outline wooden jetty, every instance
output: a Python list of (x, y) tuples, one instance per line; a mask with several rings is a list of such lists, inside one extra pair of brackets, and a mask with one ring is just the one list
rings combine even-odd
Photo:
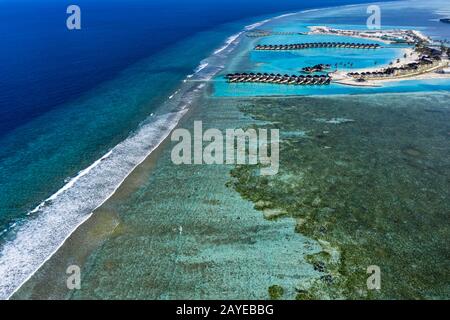
[(280, 32), (261, 30), (252, 30), (254, 31), (247, 32), (246, 35), (248, 37), (252, 37), (256, 38), (257, 37), (276, 36), (280, 36), (299, 35), (307, 35), (307, 33), (303, 32)]
[(332, 78), (328, 75), (306, 75), (308, 76), (300, 75), (301, 76), (293, 75), (288, 75), (261, 73), (235, 73), (233, 74), (229, 74), (225, 76), (228, 83), (262, 83), (273, 84), (296, 85), (330, 85)]

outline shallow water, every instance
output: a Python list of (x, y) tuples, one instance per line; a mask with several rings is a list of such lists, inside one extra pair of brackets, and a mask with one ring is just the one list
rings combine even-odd
[[(295, 284), (319, 276), (305, 260), (304, 253), (316, 253), (321, 249), (314, 241), (294, 232), (295, 220), (267, 221), (251, 202), (244, 200), (228, 185), (231, 179), (229, 173), (232, 166), (177, 166), (171, 163), (170, 156), (172, 143), (168, 144), (152, 169), (152, 174), (127, 197), (107, 202), (107, 216), (113, 216), (119, 225), (109, 232), (110, 222), (103, 233), (109, 234), (88, 256), (76, 259), (65, 247), (16, 294), (15, 298), (38, 298), (49, 294), (53, 298), (92, 299), (215, 299), (267, 299), (269, 286), (278, 285), (285, 287), (285, 298), (295, 298)], [(191, 128), (192, 120), (202, 120), (205, 128), (224, 128), (244, 127), (256, 122), (238, 111), (236, 102), (205, 99), (180, 126), (184, 128)], [(55, 270), (64, 270), (64, 261), (82, 265), (82, 290), (71, 293), (65, 287), (64, 281), (54, 275)], [(90, 242), (92, 238), (74, 240), (84, 247), (84, 241)]]
[[(122, 192), (100, 208), (97, 218), (75, 232), (66, 244), (16, 293), (15, 298), (148, 298), (163, 299), (186, 298), (268, 298), (268, 287), (279, 284), (285, 291), (283, 298), (366, 298), (395, 297), (434, 298), (448, 296), (444, 267), (430, 270), (428, 261), (438, 261), (439, 266), (446, 266), (448, 231), (445, 221), (448, 210), (448, 112), (448, 94), (386, 96), (382, 95), (330, 97), (326, 98), (242, 99), (252, 95), (288, 94), (292, 87), (274, 88), (248, 85), (230, 93), (236, 100), (219, 93), (223, 81), (218, 78), (180, 125), (191, 128), (193, 120), (203, 120), (208, 127), (233, 128), (255, 124), (255, 118), (270, 126), (272, 122), (282, 130), (281, 135), (293, 145), (284, 151), (287, 157), (279, 176), (273, 179), (274, 188), (264, 189), (267, 183), (248, 185), (239, 178), (246, 177), (245, 167), (238, 170), (224, 166), (174, 166), (170, 160), (171, 143), (165, 145), (155, 163), (128, 180), (127, 192)], [(381, 264), (387, 272), (387, 290), (378, 295), (365, 291), (365, 269), (368, 262)], [(285, 218), (272, 221), (264, 220), (262, 212), (254, 208), (252, 194), (267, 196), (286, 211)], [(254, 39), (242, 39), (232, 59), (223, 63), (227, 70), (242, 70), (256, 63), (242, 53), (254, 46)], [(394, 84), (391, 92), (448, 90), (448, 82), (421, 82)], [(65, 269), (70, 263), (82, 266), (82, 291), (68, 292), (65, 286)], [(333, 253), (336, 260), (325, 262), (331, 272), (325, 273), (314, 270), (314, 263), (323, 258), (323, 250)], [(331, 10), (324, 13), (341, 19), (343, 23), (356, 23), (353, 16)], [(329, 86), (327, 93), (351, 93), (346, 86)], [(277, 68), (295, 67), (281, 59), (276, 61)], [(385, 207), (399, 217), (393, 225)], [(300, 202), (307, 206), (294, 214), (291, 210)], [(309, 229), (297, 220), (311, 218)], [(344, 225), (334, 218), (326, 220), (337, 211)], [(348, 268), (343, 274), (335, 270), (342, 264)], [(378, 241), (384, 243), (379, 252), (374, 244)], [(337, 191), (328, 189), (333, 184), (342, 186)], [(399, 268), (405, 270), (404, 277), (398, 279)], [(306, 20), (316, 22), (317, 18), (312, 13)], [(428, 190), (419, 198), (416, 193), (424, 188)], [(427, 258), (417, 263), (410, 262), (422, 256)], [(323, 238), (324, 230), (336, 230)], [(391, 259), (399, 255), (406, 255), (404, 260)], [(329, 286), (329, 276), (336, 281), (334, 286)], [(203, 69), (207, 73), (214, 70), (212, 65)], [(330, 241), (319, 244), (311, 238)], [(346, 122), (333, 120), (338, 118), (355, 120)], [(426, 213), (431, 218), (422, 223)], [(371, 233), (371, 227), (380, 232)], [(374, 257), (367, 252), (377, 252)]]
[[(0, 250), (0, 298), (5, 298), (46, 260), (75, 228), (89, 217), (94, 209), (103, 203), (137, 164), (141, 162), (161, 141), (188, 108), (199, 89), (198, 78), (207, 78), (221, 67), (220, 60), (233, 45), (223, 46), (223, 39), (229, 34), (241, 29), (242, 25), (230, 24), (189, 38), (157, 56), (145, 60), (127, 69), (115, 80), (102, 84), (98, 88), (62, 109), (57, 109), (34, 120), (1, 139), (0, 156), (0, 174), (2, 178), (0, 201), (1, 206), (0, 217)], [(208, 67), (194, 72), (200, 60), (219, 46), (224, 50), (210, 58)], [(179, 51), (185, 52), (184, 59), (179, 59)], [(190, 82), (179, 84), (189, 75)]]
[[(426, 93), (428, 94), (368, 95), (350, 97), (314, 98), (263, 98), (246, 100), (243, 111), (260, 121), (272, 122), (282, 132), (290, 132), (283, 139), (280, 151), (280, 174), (269, 179), (254, 174), (252, 167), (239, 167), (232, 173), (238, 180), (234, 186), (244, 197), (255, 202), (263, 200), (270, 201), (272, 208), (286, 212), (286, 218), (297, 218), (297, 231), (322, 243), (326, 241), (321, 253), (307, 257), (312, 264), (323, 264), (322, 278), (298, 297), (304, 299), (340, 298), (365, 299), (448, 299), (450, 295), (448, 268), (450, 253), (447, 244), (450, 238), (448, 219), (450, 212), (450, 143), (450, 110), (448, 105), (449, 93)], [(366, 285), (366, 268), (374, 264), (381, 268), (381, 291), (368, 291)]]
[[(239, 84), (230, 84), (223, 78), (223, 74), (240, 72), (293, 74), (300, 75), (303, 67), (319, 64), (328, 64), (332, 65), (331, 72), (336, 69), (345, 71), (378, 66), (382, 68), (398, 58), (402, 58), (407, 45), (400, 44), (387, 44), (371, 40), (341, 36), (319, 35), (275, 35), (266, 37), (245, 39), (246, 45), (242, 46), (241, 57), (238, 63), (228, 65), (225, 72), (215, 78), (214, 95), (220, 97), (241, 97), (303, 95), (367, 94), (372, 93), (419, 92), (450, 90), (450, 80), (444, 79), (395, 81), (384, 84), (379, 87), (354, 87), (333, 83), (328, 86), (293, 86), (266, 84), (243, 83)], [(320, 10), (298, 15), (292, 15), (269, 22), (262, 29), (271, 31), (294, 32), (307, 32), (309, 26), (325, 25), (340, 29), (366, 29), (366, 17), (365, 6), (354, 6), (328, 10)], [(409, 5), (405, 2), (380, 4), (382, 15), (382, 29), (410, 28), (421, 31), (436, 39), (446, 38), (449, 32), (445, 25), (436, 20), (437, 15), (436, 11), (443, 5), (438, 1), (433, 1), (425, 8), (416, 2)], [(365, 43), (379, 43), (381, 48), (374, 50), (327, 48), (286, 51), (256, 51), (252, 50), (256, 44), (287, 44), (328, 41)]]

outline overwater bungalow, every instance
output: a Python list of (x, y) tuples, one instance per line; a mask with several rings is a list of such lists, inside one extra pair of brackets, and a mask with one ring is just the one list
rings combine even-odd
[(332, 42), (316, 42), (314, 43), (287, 44), (275, 45), (256, 45), (254, 49), (257, 50), (296, 50), (314, 48), (340, 48), (363, 49), (373, 49), (381, 47), (379, 44), (359, 43)]
[(416, 61), (408, 63), (398, 67), (390, 67), (372, 72), (365, 72), (359, 73), (355, 72), (351, 72), (347, 74), (350, 77), (352, 77), (357, 80), (359, 79), (370, 80), (368, 79), (375, 80), (385, 78), (387, 78), (417, 74), (419, 72), (427, 72), (431, 69), (440, 66), (440, 58), (431, 58), (427, 56), (422, 56)]
[(314, 85), (329, 84), (331, 81), (331, 77), (328, 75), (315, 75), (313, 76), (309, 75), (305, 76), (303, 75), (298, 76), (285, 74), (286, 75), (276, 74), (278, 75), (273, 74), (249, 73), (250, 74), (244, 73), (240, 74), (236, 73), (234, 74), (227, 74), (225, 77), (229, 83), (269, 83), (274, 84), (297, 85)]
[(319, 72), (324, 71), (322, 70), (328, 69), (332, 66), (328, 64), (320, 64), (310, 67), (306, 67), (302, 68), (302, 72), (310, 73)]
[(290, 78), (288, 83), (291, 84), (296, 84), (297, 80), (297, 79), (296, 75), (295, 77), (292, 77)]

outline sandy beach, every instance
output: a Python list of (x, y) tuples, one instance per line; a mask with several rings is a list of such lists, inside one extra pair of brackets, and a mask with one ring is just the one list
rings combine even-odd
[[(329, 28), (322, 26), (311, 26), (307, 27), (312, 31), (310, 31), (306, 34), (315, 35), (328, 35), (341, 36), (337, 34), (329, 32), (325, 32), (321, 31), (324, 29), (326, 30)], [(351, 35), (352, 39), (353, 38), (368, 40), (375, 40), (375, 41), (387, 44), (391, 44), (392, 42), (390, 41), (378, 38), (374, 38), (356, 35)], [(349, 36), (347, 35), (342, 35), (343, 36)]]
[[(449, 65), (449, 59), (444, 59), (439, 65), (431, 69), (427, 72), (402, 76), (398, 76), (394, 78), (371, 80), (367, 80), (364, 82), (356, 82), (354, 79), (347, 76), (348, 71), (339, 71), (332, 73), (333, 81), (340, 84), (364, 87), (380, 87), (385, 83), (398, 82), (406, 80), (423, 80), (446, 79), (450, 79), (450, 73), (439, 73), (435, 71)], [(351, 71), (360, 73), (367, 72), (375, 72), (390, 67), (399, 67), (417, 61), (420, 56), (413, 48), (406, 48), (401, 50), (401, 55), (397, 58), (393, 59), (392, 64), (371, 67), (369, 68), (354, 69)]]

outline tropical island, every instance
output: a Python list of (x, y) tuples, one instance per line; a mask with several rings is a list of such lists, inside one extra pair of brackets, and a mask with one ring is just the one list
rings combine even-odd
[[(115, 79), (74, 102), (60, 107), (27, 125), (2, 143), (0, 172), (9, 179), (2, 179), (3, 209), (17, 208), (17, 225), (3, 224), (1, 229), (2, 253), (0, 259), (0, 299), (103, 299), (194, 299), (254, 300), (277, 299), (450, 299), (448, 279), (450, 190), (450, 108), (450, 84), (446, 66), (449, 54), (447, 46), (448, 28), (436, 18), (436, 11), (442, 9), (442, 1), (430, 0), (425, 5), (418, 1), (396, 1), (383, 6), (383, 25), (400, 26), (390, 31), (366, 30), (367, 4), (307, 10), (260, 21), (247, 19), (207, 32), (201, 32), (123, 71)], [(263, 164), (194, 165), (208, 146), (202, 128), (210, 132), (279, 130), (279, 169), (277, 175), (260, 175)], [(189, 152), (190, 163), (177, 164), (173, 157), (177, 129), (193, 134), (194, 152)], [(74, 266), (79, 266), (81, 289), (72, 291), (67, 284)], [(374, 266), (381, 272), (381, 289), (367, 284)], [(252, 144), (249, 137), (247, 150), (261, 151), (267, 143)], [(38, 205), (25, 218), (25, 203)], [(30, 77), (42, 69), (29, 69)], [(40, 87), (29, 87), (34, 96)], [(332, 24), (335, 29), (315, 26)]]

